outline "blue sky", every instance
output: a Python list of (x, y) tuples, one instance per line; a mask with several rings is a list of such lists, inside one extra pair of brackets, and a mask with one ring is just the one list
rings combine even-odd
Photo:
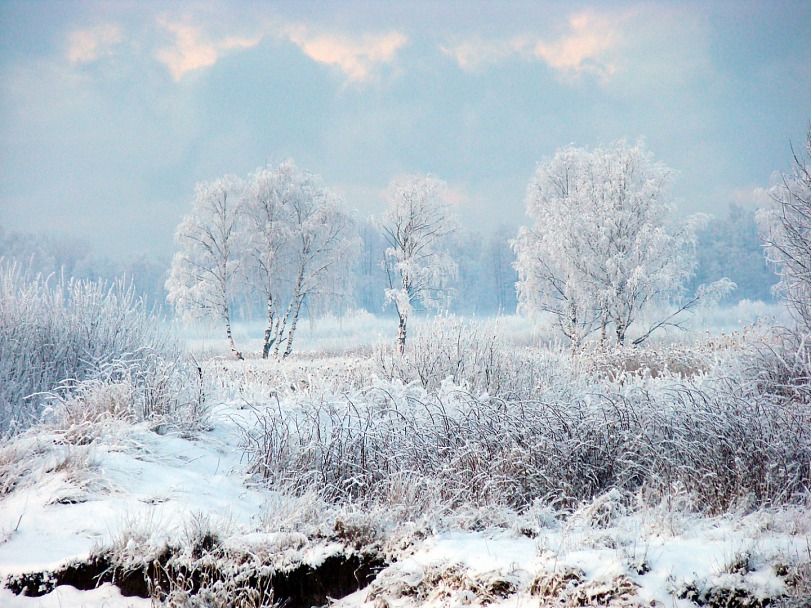
[(230, 173), (244, 175), (262, 164), (292, 156), (300, 167), (317, 173), (363, 215), (382, 212), (388, 182), (402, 173), (427, 172), (446, 180), (465, 226), (484, 231), (503, 222), (516, 225), (524, 221), (523, 193), (537, 163), (566, 144), (593, 145), (643, 137), (656, 158), (679, 172), (673, 189), (683, 212), (705, 211), (723, 215), (729, 203), (757, 204), (756, 188), (768, 185), (773, 171), (788, 168), (791, 142), (803, 141), (811, 116), (811, 2), (241, 2), (0, 2), (0, 225), (7, 230), (53, 231), (85, 237), (101, 255), (173, 251), (172, 232), (189, 206), (195, 183)]

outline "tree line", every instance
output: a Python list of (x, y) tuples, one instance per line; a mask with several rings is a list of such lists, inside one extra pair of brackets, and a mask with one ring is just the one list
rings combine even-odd
[[(699, 214), (679, 219), (670, 191), (674, 172), (654, 160), (642, 143), (618, 142), (595, 148), (566, 147), (539, 164), (528, 185), (525, 202), (529, 224), (520, 228), (501, 225), (484, 235), (459, 229), (442, 180), (428, 175), (403, 176), (389, 183), (388, 209), (378, 217), (360, 218), (314, 174), (299, 169), (292, 160), (259, 168), (244, 178), (229, 175), (197, 185), (191, 208), (175, 231), (176, 252), (167, 275), (165, 262), (142, 256), (118, 263), (91, 257), (88, 244), (75, 238), (0, 232), (0, 256), (17, 258), (37, 272), (105, 279), (125, 272), (158, 311), (165, 300), (181, 318), (211, 317), (221, 320), (234, 356), (242, 357), (231, 332), (232, 321), (264, 318), (261, 356), (283, 358), (293, 351), (297, 325), (302, 317), (364, 309), (374, 313), (389, 312), (396, 320), (398, 348), (404, 349), (409, 318), (419, 312), (434, 309), (471, 314), (543, 314), (551, 318), (576, 349), (590, 337), (623, 345), (632, 326), (636, 344), (661, 327), (681, 324), (681, 314), (703, 298), (723, 296), (736, 283), (735, 299), (770, 299), (777, 278), (785, 295), (786, 263), (773, 237), (776, 213), (731, 206), (725, 218)], [(796, 154), (794, 175), (784, 176), (769, 192), (774, 200), (802, 181), (805, 156)], [(634, 327), (653, 310), (667, 311), (644, 327)], [(764, 238), (772, 266), (763, 255)]]

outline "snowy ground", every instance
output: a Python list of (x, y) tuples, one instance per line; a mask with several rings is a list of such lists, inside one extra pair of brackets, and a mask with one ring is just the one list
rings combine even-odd
[[(416, 532), (417, 523), (403, 522), (384, 543), (389, 559), (395, 559), (370, 586), (338, 602), (339, 606), (380, 606), (382, 597), (392, 606), (496, 604), (507, 606), (537, 605), (533, 597), (543, 592), (590, 602), (611, 599), (639, 605), (692, 606), (690, 600), (677, 598), (693, 588), (698, 592), (709, 588), (742, 589), (757, 598), (775, 597), (786, 591), (783, 579), (774, 571), (807, 553), (811, 536), (811, 512), (800, 509), (760, 512), (741, 517), (703, 518), (674, 509), (624, 512), (619, 497), (609, 494), (562, 521), (549, 508), (532, 511), (506, 525), (477, 530), (463, 522), (454, 530), (452, 521), (438, 521)], [(251, 484), (236, 448), (239, 428), (251, 411), (219, 408), (211, 430), (194, 439), (159, 434), (148, 428), (111, 422), (99, 439), (87, 446), (65, 445), (61, 434), (30, 434), (17, 441), (24, 467), (14, 489), (0, 501), (0, 573), (2, 577), (41, 570), (53, 570), (73, 559), (86, 559), (94, 549), (113, 546), (124, 552), (158, 548), (182, 540), (192, 523), (205, 518), (205, 525), (220, 532), (224, 542), (273, 546), (288, 551), (288, 560), (316, 564), (329, 554), (344, 550), (341, 544), (326, 538), (302, 539), (292, 552), (267, 525), (269, 509), (279, 509), (279, 498)], [(40, 598), (17, 597), (7, 590), (0, 591), (0, 605), (23, 608), (38, 606), (149, 606), (148, 599), (122, 597), (115, 587), (105, 585), (97, 590), (81, 592), (65, 585)]]
[[(369, 587), (339, 601), (339, 606), (443, 606), (494, 603), (505, 606), (537, 605), (537, 595), (544, 593), (580, 602), (617, 600), (630, 605), (693, 606), (690, 601), (677, 596), (713, 588), (740, 589), (757, 598), (775, 597), (786, 590), (775, 569), (804, 557), (811, 537), (811, 513), (801, 509), (759, 512), (742, 517), (703, 518), (677, 510), (644, 510), (624, 513), (617, 496), (608, 495), (563, 521), (544, 508), (503, 525), (477, 531), (469, 522), (437, 521), (429, 525), (403, 522), (384, 543), (389, 559), (396, 559)], [(143, 425), (135, 426), (112, 422), (90, 446), (67, 445), (61, 433), (25, 435), (15, 443), (23, 467), (13, 489), (0, 501), (0, 573), (1, 577), (56, 568), (74, 559), (86, 559), (94, 549), (111, 546), (144, 558), (143, 551), (182, 541), (197, 520), (220, 532), (223, 541), (287, 549), (289, 561), (316, 564), (328, 554), (343, 551), (342, 545), (327, 538), (303, 539), (291, 552), (267, 526), (269, 511), (280, 508), (280, 498), (251, 484), (235, 446), (249, 411), (222, 407), (214, 414), (212, 430), (192, 439), (157, 433)], [(149, 606), (150, 600), (123, 596), (108, 583), (97, 590), (79, 591), (64, 585), (39, 598), (17, 597), (7, 590), (0, 591), (0, 605), (11, 607)]]
[[(617, 600), (632, 605), (692, 606), (690, 601), (677, 596), (712, 588), (745, 589), (752, 597), (769, 598), (785, 592), (784, 581), (774, 570), (805, 555), (811, 535), (811, 512), (799, 509), (755, 513), (744, 517), (702, 518), (675, 510), (622, 513), (609, 495), (561, 522), (549, 509), (532, 512), (506, 526), (480, 530), (452, 529), (452, 522), (437, 522), (415, 534), (415, 524), (404, 523), (386, 544), (389, 558), (397, 559), (368, 587), (338, 602), (339, 606), (379, 606), (382, 597), (392, 606), (496, 604), (507, 606), (537, 605), (535, 596), (543, 592), (581, 602)], [(250, 483), (234, 444), (246, 411), (222, 408), (216, 413), (212, 430), (193, 440), (155, 433), (147, 427), (113, 423), (89, 446), (66, 445), (59, 434), (34, 433), (16, 441), (26, 454), (15, 488), (0, 502), (0, 577), (56, 568), (71, 560), (86, 559), (93, 550), (108, 546), (139, 552), (181, 540), (191, 523), (202, 518), (226, 540), (283, 548), (278, 532), (269, 532), (264, 520), (280, 499)], [(116, 588), (108, 584), (88, 592), (62, 586), (39, 598), (17, 597), (7, 590), (0, 590), (0, 605), (23, 608), (38, 606), (149, 606), (148, 599), (122, 597)], [(313, 564), (344, 547), (322, 538), (301, 541), (290, 560)]]
[[(135, 564), (151, 559), (167, 547), (189, 547), (206, 532), (213, 532), (220, 547), (266, 560), (281, 571), (305, 564), (318, 568), (328, 557), (366, 550), (377, 552), (389, 563), (370, 584), (335, 603), (347, 607), (497, 605), (501, 606), (576, 605), (612, 605), (688, 607), (738, 595), (754, 607), (787, 592), (786, 579), (796, 565), (811, 562), (811, 510), (795, 507), (711, 517), (697, 515), (685, 503), (642, 507), (631, 498), (612, 491), (566, 516), (542, 504), (520, 514), (483, 513), (474, 509), (398, 522), (380, 513), (364, 514), (323, 504), (315, 497), (291, 498), (265, 489), (251, 476), (240, 444), (244, 430), (255, 422), (255, 410), (248, 403), (267, 390), (261, 379), (246, 387), (220, 386), (207, 430), (185, 435), (165, 428), (110, 419), (92, 428), (38, 427), (0, 447), (0, 579), (58, 568), (104, 550), (113, 551), (120, 561)], [(0, 606), (12, 608), (57, 607), (144, 607), (153, 605), (149, 599), (122, 596), (117, 587), (107, 584), (85, 592), (63, 585), (40, 597), (22, 597), (0, 588)], [(334, 373), (351, 368), (361, 377), (371, 373), (368, 363), (306, 357), (287, 366), (285, 383), (295, 382), (301, 370)], [(259, 379), (267, 370), (257, 365), (252, 374)], [(340, 529), (348, 521), (355, 535)], [(226, 372), (237, 364), (222, 362)]]

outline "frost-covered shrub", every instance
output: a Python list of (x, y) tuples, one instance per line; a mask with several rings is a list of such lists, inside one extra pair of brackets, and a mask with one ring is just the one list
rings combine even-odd
[(790, 399), (807, 403), (811, 401), (811, 335), (794, 329), (772, 328), (757, 339), (750, 342), (743, 358), (743, 363), (761, 391), (773, 397)]
[[(136, 296), (132, 287), (123, 282), (107, 283), (51, 277), (30, 276), (16, 263), (0, 260), (0, 435), (20, 430), (38, 420), (48, 402), (55, 400), (70, 408), (83, 408), (80, 396), (91, 397), (96, 406), (138, 419), (152, 418), (167, 415), (181, 403), (184, 380), (178, 344), (157, 318), (149, 314), (143, 301)], [(98, 404), (102, 391), (109, 398), (106, 406)]]
[(537, 501), (571, 510), (615, 489), (653, 503), (686, 497), (696, 510), (713, 512), (805, 501), (811, 482), (811, 405), (765, 392), (745, 367), (733, 366), (722, 375), (685, 380), (676, 375), (659, 378), (630, 376), (616, 383), (595, 376), (591, 382), (561, 383), (545, 387), (543, 399), (512, 399), (470, 394), (447, 380), (431, 393), (415, 383), (383, 382), (357, 391), (290, 394), (275, 407), (258, 411), (258, 424), (244, 433), (244, 445), (254, 471), (274, 487), (301, 493), (316, 490), (328, 501), (400, 506), (417, 513), (492, 505), (524, 510)]
[(663, 348), (630, 347), (622, 348), (596, 348), (581, 351), (574, 356), (581, 372), (614, 382), (623, 382), (630, 377), (643, 378), (676, 377), (689, 378), (706, 373), (711, 366), (711, 355), (704, 349), (674, 345)]
[(442, 381), (449, 378), (458, 384), (466, 383), (472, 392), (497, 389), (506, 363), (503, 341), (498, 330), (498, 321), (488, 323), (469, 321), (453, 315), (445, 315), (437, 317), (421, 326), (409, 346), (401, 356), (399, 349), (380, 344), (374, 353), (382, 375), (390, 379), (397, 378), (405, 382), (417, 381), (430, 392), (436, 390)]
[(402, 355), (394, 346), (378, 345), (373, 355), (379, 375), (389, 380), (398, 380), (406, 384), (416, 382), (430, 392), (436, 392), (444, 381), (448, 381), (476, 395), (486, 394), (506, 398), (538, 398), (545, 387), (562, 382), (574, 382), (569, 356), (560, 349), (518, 348), (505, 338), (500, 319), (482, 321), (468, 320), (452, 315), (442, 315), (435, 318), (419, 327), (413, 339)]

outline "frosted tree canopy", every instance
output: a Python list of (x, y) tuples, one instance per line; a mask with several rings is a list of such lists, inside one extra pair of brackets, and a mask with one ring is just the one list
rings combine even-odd
[(520, 229), (514, 245), (517, 258), (519, 306), (522, 311), (551, 313), (575, 347), (588, 335), (598, 329), (604, 342), (610, 329), (619, 345), (625, 342), (627, 331), (644, 309), (655, 302), (662, 303), (679, 294), (694, 268), (695, 227), (705, 218), (694, 216), (678, 225), (671, 220), (674, 208), (669, 192), (674, 172), (655, 160), (640, 141), (630, 146), (623, 140), (607, 146), (590, 149), (568, 146), (539, 165), (528, 187), (525, 202), (531, 225)]

